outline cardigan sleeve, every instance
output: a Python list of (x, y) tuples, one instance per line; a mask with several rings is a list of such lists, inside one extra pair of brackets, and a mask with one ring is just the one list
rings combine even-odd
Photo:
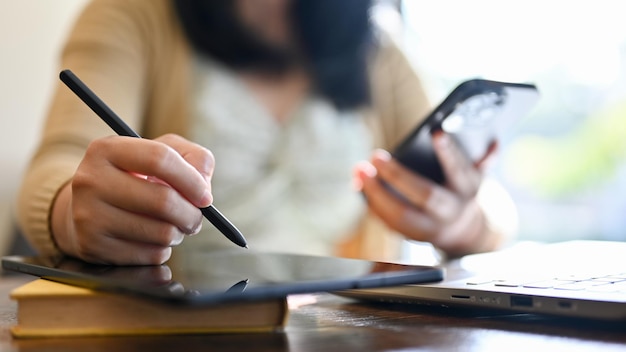
[(409, 62), (404, 54), (388, 36), (381, 35), (380, 46), (371, 71), (372, 93), (374, 112), (376, 116), (378, 130), (378, 147), (391, 150), (412, 130), (424, 119), (431, 108), (431, 104), (428, 99), (421, 81), (416, 72)]
[[(145, 33), (149, 30), (150, 22), (147, 17), (148, 11), (142, 11), (139, 1), (125, 0), (96, 0), (88, 5), (78, 19), (63, 49), (61, 59), (61, 69), (70, 69), (133, 127), (140, 127), (146, 88), (149, 47), (143, 39)], [(25, 173), (18, 196), (18, 222), (22, 231), (37, 251), (43, 254), (52, 255), (59, 253), (51, 235), (50, 214), (57, 192), (70, 180), (79, 164), (89, 143), (94, 139), (113, 134), (110, 129), (66, 87), (58, 83), (49, 109), (40, 143)]]

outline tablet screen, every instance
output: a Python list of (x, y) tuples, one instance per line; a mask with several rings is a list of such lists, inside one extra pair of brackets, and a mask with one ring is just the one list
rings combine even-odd
[(237, 249), (233, 250), (190, 253), (177, 257), (160, 266), (118, 266), (96, 265), (69, 258), (54, 260), (42, 257), (4, 257), (3, 268), (89, 288), (138, 294), (182, 304), (211, 304), (224, 302), (258, 300), (285, 296), (290, 294), (388, 286), (416, 283), (439, 281), (443, 278), (442, 269), (433, 267), (406, 265), (342, 258), (259, 252)]

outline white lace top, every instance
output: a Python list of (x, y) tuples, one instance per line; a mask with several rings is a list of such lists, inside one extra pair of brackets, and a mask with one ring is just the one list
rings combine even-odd
[[(336, 243), (352, 232), (365, 211), (365, 205), (360, 195), (351, 188), (352, 169), (357, 161), (367, 159), (372, 148), (372, 137), (360, 114), (353, 112), (339, 112), (327, 101), (311, 96), (302, 103), (284, 124), (271, 115), (232, 72), (209, 60), (197, 57), (194, 72), (194, 93), (190, 135), (193, 140), (209, 148), (215, 156), (216, 167), (212, 182), (215, 206), (240, 229), (253, 249), (267, 251), (283, 251), (316, 254), (331, 254)], [(205, 222), (201, 233), (185, 241), (185, 245), (202, 246), (234, 246), (209, 223)]]

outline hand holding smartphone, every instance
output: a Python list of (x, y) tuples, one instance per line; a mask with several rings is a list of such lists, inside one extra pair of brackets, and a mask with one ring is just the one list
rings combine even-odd
[(432, 145), (432, 133), (442, 131), (448, 134), (472, 162), (477, 162), (483, 158), (491, 144), (500, 138), (505, 131), (517, 120), (529, 112), (540, 96), (535, 85), (492, 81), (480, 79), (473, 79), (462, 83), (436, 108), (431, 112), (425, 120), (404, 139), (392, 153), (393, 157), (406, 167), (417, 173), (430, 179), (439, 184), (446, 184), (445, 176)]

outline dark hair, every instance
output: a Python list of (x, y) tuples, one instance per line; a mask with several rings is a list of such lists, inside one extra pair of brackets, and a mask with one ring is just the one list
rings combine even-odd
[(370, 97), (367, 63), (373, 40), (372, 30), (369, 17), (370, 0), (292, 0), (290, 12), (294, 32), (299, 44), (299, 55), (267, 44), (245, 28), (238, 20), (233, 0), (174, 0), (174, 4), (186, 34), (192, 46), (202, 54), (208, 55), (229, 67), (237, 70), (244, 69), (258, 69), (274, 72), (279, 72), (289, 67), (300, 57), (304, 59), (305, 64), (311, 74), (316, 93), (329, 100), (339, 109), (348, 109), (360, 107), (369, 103)]

